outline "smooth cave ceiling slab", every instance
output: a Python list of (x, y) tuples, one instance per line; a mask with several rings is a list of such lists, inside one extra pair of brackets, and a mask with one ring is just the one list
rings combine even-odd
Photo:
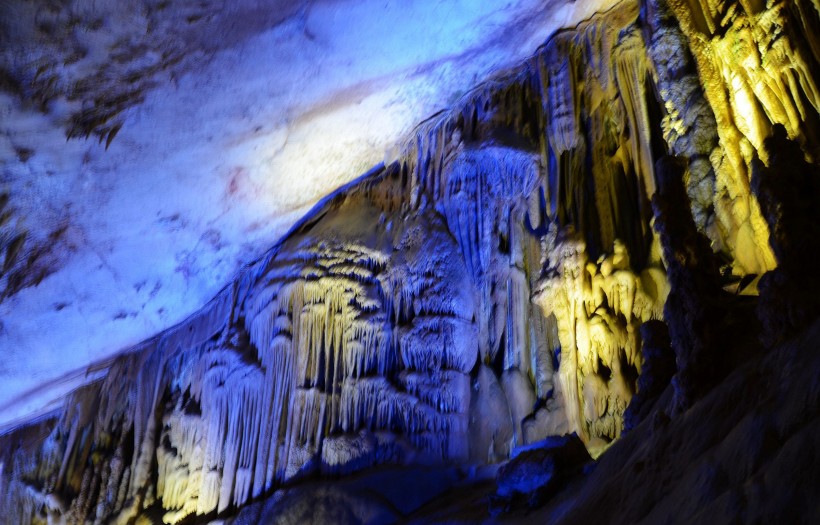
[(407, 0), (172, 2), (79, 1), (62, 4), (16, 0), (0, 5), (0, 262), (0, 428), (47, 409), (66, 392), (91, 379), (103, 367), (89, 368), (187, 317), (216, 294), (242, 266), (258, 257), (319, 199), (391, 156), (397, 142), (425, 118), (455, 103), (461, 94), (495, 70), (521, 60), (559, 28), (568, 27), (609, 6), (613, 1), (520, 0), (507, 2)]

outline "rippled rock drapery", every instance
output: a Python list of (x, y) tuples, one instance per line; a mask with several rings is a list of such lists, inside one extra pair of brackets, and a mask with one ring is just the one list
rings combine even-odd
[(250, 267), (197, 315), (115, 361), (105, 378), (74, 393), (57, 416), (4, 435), (0, 452), (0, 496), (8, 524), (44, 521), (129, 523), (145, 512), (171, 523), (193, 514), (214, 518), (227, 515), (289, 481), (317, 474), (341, 475), (378, 464), (485, 463), (507, 459), (513, 447), (575, 431), (590, 449), (599, 449), (618, 437), (641, 370), (641, 324), (662, 318), (668, 288), (664, 260), (652, 226), (650, 199), (656, 190), (655, 161), (668, 154), (682, 158), (683, 186), (692, 204), (672, 211), (686, 215), (730, 264), (724, 270), (738, 278), (773, 268), (767, 226), (750, 190), (749, 169), (756, 157), (768, 160), (761, 144), (772, 124), (780, 123), (812, 159), (816, 157), (817, 67), (817, 2), (713, 2), (626, 1), (609, 12), (555, 36), (521, 67), (484, 82), (451, 109), (418, 126), (396, 159), (331, 197), (309, 215), (267, 256)]

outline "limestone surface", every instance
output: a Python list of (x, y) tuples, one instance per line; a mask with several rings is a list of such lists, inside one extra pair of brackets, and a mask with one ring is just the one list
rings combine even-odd
[[(402, 506), (385, 485), (371, 501), (361, 492), (375, 473), (395, 468), (463, 469), (453, 476), (486, 481), (488, 470), (530, 445), (568, 434), (612, 473), (609, 495), (587, 488), (582, 496), (593, 505), (621, 493), (632, 504), (616, 519), (675, 518), (674, 506), (686, 503), (685, 490), (656, 507), (627, 498), (636, 490), (624, 479), (633, 459), (673, 454), (683, 438), (662, 429), (698, 424), (697, 417), (737, 401), (755, 384), (768, 385), (758, 394), (799, 400), (807, 411), (817, 403), (784, 386), (743, 379), (761, 364), (754, 306), (780, 338), (809, 326), (809, 319), (777, 314), (779, 278), (798, 296), (795, 238), (805, 220), (805, 202), (777, 189), (776, 178), (801, 181), (814, 192), (817, 47), (817, 0), (754, 2), (626, 0), (553, 36), (515, 67), (492, 75), (407, 134), (388, 160), (320, 202), (265, 254), (244, 269), (198, 313), (89, 371), (94, 376), (48, 415), (0, 435), (0, 507), (10, 509), (6, 523), (252, 522), (280, 515), (283, 522), (326, 519), (335, 508), (345, 512), (342, 521), (390, 521), (408, 517), (438, 491)], [(693, 467), (674, 462), (707, 491), (702, 500), (715, 502), (727, 478), (699, 453), (720, 448), (721, 466), (740, 439), (728, 437), (719, 414), (682, 448)], [(549, 453), (540, 460), (512, 462), (499, 475), (501, 496), (558, 494), (549, 469), (563, 468)], [(669, 495), (648, 476), (639, 478), (642, 490), (660, 500)], [(14, 262), (21, 240), (7, 234), (6, 258)], [(732, 411), (724, 421), (745, 433), (744, 413)], [(803, 415), (786, 411), (778, 421), (797, 426)], [(752, 475), (740, 468), (725, 471), (738, 484)], [(566, 519), (585, 522), (584, 510), (573, 506)], [(751, 442), (770, 458), (767, 436)], [(338, 477), (360, 481), (336, 485), (313, 484)], [(789, 426), (777, 435), (809, 439)], [(780, 349), (772, 359), (799, 366)], [(622, 450), (627, 459), (606, 459), (612, 450)], [(542, 479), (531, 492), (523, 479)], [(753, 399), (737, 406), (756, 411)], [(789, 456), (772, 468), (794, 465)], [(657, 478), (672, 484), (673, 472)]]

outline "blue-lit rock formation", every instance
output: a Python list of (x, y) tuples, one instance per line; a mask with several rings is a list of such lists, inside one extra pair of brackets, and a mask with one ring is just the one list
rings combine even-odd
[[(664, 469), (651, 458), (672, 456), (679, 445), (692, 462), (707, 451), (726, 461), (736, 441), (704, 403), (723, 407), (734, 400), (741, 411), (761, 410), (762, 404), (743, 401), (742, 370), (754, 370), (761, 351), (754, 329), (756, 299), (755, 276), (782, 265), (762, 278), (760, 308), (771, 340), (783, 340), (812, 324), (801, 316), (777, 317), (775, 282), (787, 282), (811, 316), (820, 310), (797, 290), (794, 244), (802, 223), (777, 207), (801, 210), (771, 182), (780, 169), (816, 170), (819, 42), (805, 29), (819, 26), (817, 1), (755, 2), (626, 0), (610, 10), (553, 37), (527, 61), (478, 85), (448, 110), (420, 124), (392, 158), (318, 204), (268, 254), (247, 268), (198, 314), (113, 360), (103, 378), (70, 394), (59, 412), (0, 436), (0, 505), (3, 523), (196, 523), (236, 517), (238, 523), (327, 519), (329, 507), (343, 509), (348, 522), (404, 518), (444, 490), (438, 488), (406, 505), (365, 476), (375, 468), (408, 468), (415, 482), (425, 484), (421, 468), (450, 488), (529, 447), (499, 478), (500, 511), (516, 511), (514, 495), (529, 487), (520, 474), (560, 464), (561, 479), (574, 477), (589, 508), (548, 507), (545, 516), (582, 523), (601, 506), (614, 522), (676, 520), (665, 507), (652, 514), (652, 503), (668, 495), (645, 473)], [(566, 464), (544, 439), (573, 433), (604, 466), (612, 497), (583, 484), (585, 452)], [(680, 481), (681, 494), (704, 479), (703, 505), (721, 497), (724, 480), (705, 461), (693, 472), (681, 462), (669, 461), (695, 479)], [(528, 503), (539, 506), (562, 488), (546, 473)], [(741, 412), (727, 419), (736, 433), (757, 431)], [(753, 475), (757, 464), (724, 474), (740, 485)], [(459, 507), (439, 508), (419, 519), (453, 519)], [(318, 487), (313, 482), (363, 472), (363, 477)], [(649, 339), (647, 368), (655, 375), (643, 377), (642, 335)], [(643, 474), (638, 495), (625, 474), (627, 468)], [(757, 458), (775, 446), (762, 429)], [(622, 515), (607, 497), (630, 501)], [(774, 389), (787, 399), (801, 397), (782, 385)], [(783, 425), (799, 425), (800, 415), (786, 414)], [(377, 504), (348, 492), (379, 494)], [(808, 157), (790, 163), (781, 152)], [(626, 416), (631, 433), (620, 441)], [(817, 410), (814, 393), (805, 410)], [(628, 498), (654, 497), (641, 505)]]

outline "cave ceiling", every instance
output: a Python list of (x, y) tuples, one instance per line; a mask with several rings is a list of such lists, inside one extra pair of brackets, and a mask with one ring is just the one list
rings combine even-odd
[(521, 0), (503, 3), (357, 0), (335, 1), (144, 1), (124, 3), (114, 1), (28, 2), (17, 0), (0, 4), (0, 240), (3, 263), (0, 290), (0, 426), (45, 409), (67, 391), (95, 377), (90, 364), (103, 362), (138, 342), (183, 320), (217, 293), (241, 267), (257, 258), (323, 196), (395, 155), (395, 142), (424, 118), (452, 105), (473, 85), (493, 71), (525, 58), (556, 29), (571, 26), (611, 3), (607, 1)]

